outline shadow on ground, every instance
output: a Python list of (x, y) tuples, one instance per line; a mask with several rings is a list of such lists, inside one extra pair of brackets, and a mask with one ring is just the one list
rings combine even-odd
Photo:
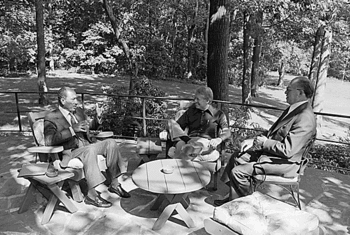
[[(31, 205), (28, 211), (21, 214), (17, 213), (29, 181), (17, 177), (19, 169), (23, 163), (33, 161), (34, 157), (27, 152), (26, 148), (33, 145), (32, 136), (27, 136), (11, 134), (0, 136), (0, 162), (1, 166), (0, 175), (0, 233), (7, 234), (113, 234), (162, 234), (181, 235), (185, 234), (202, 235), (206, 234), (203, 223), (204, 219), (211, 217), (213, 212), (213, 200), (221, 198), (228, 192), (227, 186), (219, 181), (218, 191), (212, 192), (202, 189), (190, 194), (191, 203), (187, 210), (195, 223), (195, 228), (187, 228), (181, 218), (177, 215), (173, 215), (160, 231), (155, 231), (151, 229), (160, 212), (149, 210), (156, 195), (137, 188), (131, 180), (132, 171), (136, 168), (140, 160), (135, 151), (135, 144), (130, 141), (121, 143), (122, 149), (122, 154), (128, 154), (130, 161), (128, 173), (123, 179), (122, 183), (124, 188), (131, 192), (132, 198), (123, 199), (109, 193), (106, 186), (102, 185), (99, 189), (104, 197), (113, 202), (113, 207), (106, 209), (100, 209), (74, 202), (79, 211), (71, 215), (62, 206), (56, 209), (49, 223), (41, 225), (42, 214), (47, 201), (37, 194), (36, 202)], [(302, 178), (300, 191), (303, 209), (318, 216), (320, 223), (321, 234), (349, 234), (350, 218), (350, 206), (349, 202), (350, 188), (350, 176), (308, 168)], [(272, 185), (264, 187), (261, 191), (269, 194), (281, 200), (292, 203), (291, 199), (287, 193), (277, 186)]]

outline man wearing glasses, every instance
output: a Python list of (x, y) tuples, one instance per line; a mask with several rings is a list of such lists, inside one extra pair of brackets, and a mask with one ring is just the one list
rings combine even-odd
[(251, 194), (250, 179), (253, 174), (264, 174), (277, 175), (287, 177), (293, 177), (297, 175), (302, 155), (308, 143), (316, 133), (316, 120), (311, 106), (309, 100), (313, 95), (314, 89), (309, 79), (305, 77), (296, 77), (290, 83), (285, 91), (287, 103), (290, 105), (282, 114), (280, 118), (276, 121), (268, 131), (262, 135), (256, 137), (242, 142), (240, 152), (237, 152), (232, 155), (222, 175), (221, 180), (229, 185), (230, 189), (229, 197), (222, 200), (215, 200), (214, 205), (221, 205), (233, 199), (234, 192), (240, 197)]

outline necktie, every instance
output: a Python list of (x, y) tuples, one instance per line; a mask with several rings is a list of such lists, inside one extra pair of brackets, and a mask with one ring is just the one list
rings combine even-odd
[(77, 123), (75, 118), (73, 114), (71, 113), (69, 113), (69, 114), (71, 118), (71, 125), (76, 124)]
[[(78, 143), (78, 147), (82, 147), (88, 145), (89, 143), (86, 139), (86, 133), (80, 132), (76, 132), (75, 135), (77, 137)], [(77, 121), (75, 117), (72, 113), (69, 113), (69, 114), (71, 118), (71, 125), (76, 124), (77, 122)]]

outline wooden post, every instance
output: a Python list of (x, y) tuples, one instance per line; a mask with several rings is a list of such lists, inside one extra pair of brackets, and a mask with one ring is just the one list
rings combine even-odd
[(15, 92), (15, 96), (16, 104), (17, 114), (19, 129), (20, 132), (22, 132), (21, 120), (19, 107), (18, 94), (19, 93)]
[(84, 93), (81, 94), (82, 100), (82, 106), (83, 110), (85, 110), (84, 107)]
[(146, 116), (145, 98), (142, 98), (142, 112), (143, 128), (143, 136), (146, 137), (147, 133), (146, 118), (145, 120)]

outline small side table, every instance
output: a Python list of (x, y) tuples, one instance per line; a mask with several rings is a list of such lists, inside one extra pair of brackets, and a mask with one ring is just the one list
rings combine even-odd
[[(69, 179), (74, 177), (74, 173), (67, 171), (58, 171), (58, 176), (50, 178), (45, 175), (26, 175), (22, 176), (30, 181), (30, 185), (27, 191), (23, 201), (18, 212), (19, 214), (24, 212), (28, 209), (29, 205), (33, 202), (35, 198), (34, 194), (37, 190), (44, 196), (48, 199), (48, 203), (44, 211), (44, 212), (41, 224), (46, 224), (50, 219), (57, 204), (60, 202), (65, 206), (70, 213), (73, 213), (77, 211), (77, 209), (72, 202), (66, 195), (62, 190), (62, 186), (65, 180)], [(45, 164), (48, 166), (49, 163), (45, 163), (41, 163), (44, 169)]]
[[(161, 229), (165, 223), (173, 213), (173, 211), (177, 211), (188, 227), (194, 227), (194, 222), (186, 210), (186, 208), (191, 204), (188, 196), (189, 193), (200, 189), (206, 186), (210, 181), (211, 176), (209, 170), (198, 162), (188, 161), (180, 159), (162, 159), (148, 162), (140, 166), (133, 172), (132, 177), (133, 182), (140, 188), (155, 193), (159, 193), (151, 209), (156, 211), (165, 200), (167, 205), (155, 223), (152, 229), (157, 230)], [(171, 168), (173, 173), (163, 173), (163, 168), (167, 169)]]

